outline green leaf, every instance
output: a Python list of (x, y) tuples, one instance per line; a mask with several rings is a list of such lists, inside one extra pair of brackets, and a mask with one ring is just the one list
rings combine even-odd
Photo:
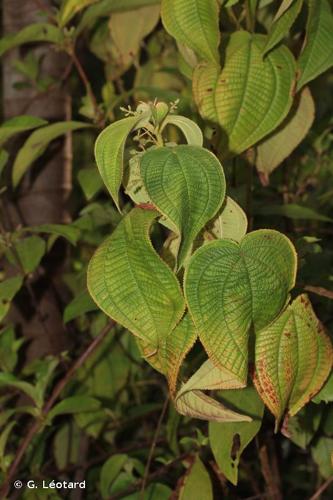
[(64, 0), (62, 3), (58, 18), (59, 20), (59, 25), (62, 27), (66, 25), (78, 12), (92, 4), (97, 2), (99, 0)]
[(218, 48), (220, 40), (219, 23), (219, 7), (216, 0), (162, 0), (162, 7), (161, 14), (163, 24), (167, 32), (171, 35), (178, 41), (188, 46), (197, 53), (200, 58), (215, 63), (219, 63), (219, 57)]
[(311, 451), (313, 460), (317, 463), (320, 473), (324, 478), (328, 478), (332, 477), (333, 471), (332, 457), (333, 453), (333, 439), (325, 437), (320, 437), (314, 446), (311, 447)]
[(17, 116), (8, 120), (1, 125), (0, 130), (0, 148), (4, 145), (6, 141), (16, 134), (30, 130), (47, 124), (47, 121), (37, 117), (33, 116), (25, 115)]
[(13, 428), (16, 425), (17, 421), (13, 421), (7, 425), (0, 435), (0, 466), (1, 470), (5, 472), (7, 468), (6, 465), (6, 459), (5, 461), (6, 456), (5, 454), (7, 442), (9, 438), (11, 432)]
[(0, 331), (0, 370), (7, 372), (12, 372), (17, 364), (18, 358), (18, 351), (20, 347), (24, 341), (24, 339), (17, 340), (15, 334), (14, 328), (12, 326), (8, 326)]
[(24, 279), (20, 276), (14, 276), (16, 277), (9, 278), (5, 280), (0, 283), (0, 322), (4, 318), (8, 311), (10, 306), (10, 302), (14, 297), (21, 287)]
[(18, 378), (13, 375), (9, 373), (0, 373), (0, 387), (3, 386), (13, 387), (18, 389), (25, 393), (29, 397), (38, 405), (39, 401), (38, 395), (35, 387), (31, 384), (24, 381), (19, 380)]
[(280, 124), (287, 114), (292, 104), (292, 89), (296, 70), (294, 58), (289, 50), (284, 46), (273, 49), (263, 60), (262, 53), (267, 37), (263, 35), (252, 35), (244, 31), (239, 31), (232, 34), (226, 41), (227, 45), (224, 51), (224, 62), (223, 69), (212, 63), (202, 63), (198, 65), (193, 74), (193, 95), (201, 115), (207, 120), (219, 124), (222, 130), (222, 145), (225, 157), (228, 153), (238, 154), (244, 151), (270, 133)]
[(184, 313), (184, 301), (178, 281), (168, 266), (162, 261), (153, 248), (149, 236), (150, 227), (158, 215), (157, 211), (147, 211), (137, 208), (124, 217), (111, 236), (107, 238), (97, 250), (88, 267), (88, 289), (95, 302), (104, 312), (144, 341), (152, 344), (154, 350), (158, 350), (161, 343), (174, 328)]
[(7, 51), (21, 45), (28, 43), (43, 42), (47, 42), (55, 44), (60, 44), (63, 40), (63, 35), (60, 29), (52, 24), (44, 23), (38, 23), (34, 24), (31, 24), (27, 26), (20, 31), (16, 33), (12, 33), (7, 35), (0, 40), (0, 57)]
[(273, 133), (257, 145), (256, 166), (258, 170), (262, 174), (267, 183), (269, 176), (277, 166), (281, 164), (285, 159), (289, 157), (294, 150), (302, 141), (306, 136), (310, 129), (313, 123), (315, 115), (315, 105), (310, 91), (306, 86), (297, 97), (295, 102), (291, 111), (285, 120)]
[(8, 161), (9, 157), (9, 155), (7, 151), (3, 149), (0, 149), (0, 178), (1, 180), (2, 173)]
[(238, 470), (240, 458), (242, 453), (258, 432), (261, 426), (264, 409), (264, 405), (253, 387), (249, 386), (240, 390), (230, 390), (219, 393), (224, 402), (229, 403), (240, 412), (244, 412), (252, 417), (252, 422), (223, 423), (213, 422), (209, 422), (209, 439), (211, 448), (219, 468), (229, 481), (236, 485), (238, 481)]
[(283, 11), (282, 10), (283, 4), (286, 4), (286, 0), (282, 3), (274, 19), (264, 50), (264, 55), (266, 54), (282, 40), (289, 33), (290, 29), (294, 23), (300, 12), (303, 4), (303, 0), (288, 0)]
[(102, 498), (105, 499), (109, 498), (111, 493), (110, 489), (112, 485), (115, 480), (119, 475), (125, 464), (128, 460), (128, 456), (125, 454), (115, 454), (108, 459), (103, 465), (101, 469), (100, 478), (100, 487)]
[(79, 170), (77, 177), (84, 194), (87, 201), (89, 201), (101, 190), (103, 186), (103, 182), (100, 176), (96, 174), (96, 170), (88, 167), (89, 168), (84, 168)]
[(217, 239), (231, 239), (238, 242), (244, 237), (247, 231), (247, 227), (248, 223), (246, 215), (242, 208), (231, 198), (227, 196), (224, 204), (218, 216), (209, 223), (207, 230), (210, 237), (212, 236)]
[(307, 295), (301, 295), (285, 309), (279, 317), (267, 327), (256, 333), (255, 360), (256, 369), (254, 381), (258, 392), (276, 419), (276, 428), (287, 408), (291, 416), (295, 415), (320, 389), (329, 375), (332, 366), (333, 352), (329, 337), (325, 333), (324, 329), (314, 313)]
[(184, 135), (186, 140), (189, 145), (203, 147), (203, 137), (202, 132), (199, 126), (193, 121), (183, 116), (179, 115), (168, 115), (163, 122), (163, 126), (161, 128), (161, 133), (167, 125), (173, 125), (180, 129)]
[(46, 246), (45, 241), (41, 238), (37, 236), (32, 236), (20, 240), (15, 243), (15, 249), (23, 269), (26, 274), (32, 273), (38, 266), (41, 260), (44, 255), (46, 250)]
[(204, 465), (197, 454), (194, 461), (191, 465), (184, 478), (179, 493), (179, 500), (213, 500), (213, 492), (210, 477)]
[(63, 317), (65, 324), (72, 320), (88, 312), (95, 311), (97, 308), (96, 304), (93, 301), (87, 290), (85, 290), (79, 294), (66, 306)]
[(198, 249), (192, 257), (185, 272), (184, 284), (186, 300), (200, 339), (209, 357), (216, 367), (228, 371), (242, 383), (246, 383), (247, 373), (249, 332), (253, 326), (256, 331), (267, 325), (278, 315), (285, 304), (290, 290), (295, 285), (296, 263), (296, 252), (290, 240), (281, 233), (271, 230), (258, 230), (246, 235), (239, 244), (230, 240), (213, 241)]
[(181, 145), (173, 147), (162, 147), (149, 150), (140, 159), (142, 178), (151, 201), (161, 213), (166, 216), (177, 229), (182, 239), (178, 256), (178, 267), (180, 268), (186, 257), (194, 240), (202, 228), (217, 212), (223, 201), (225, 193), (225, 180), (222, 166), (214, 155), (207, 150), (194, 146)]
[(328, 403), (333, 402), (333, 372), (331, 372), (331, 374), (328, 378), (326, 382), (318, 393), (313, 399), (313, 403), (314, 402), (318, 404), (322, 401), (326, 403)]
[(13, 187), (16, 187), (25, 173), (30, 167), (34, 161), (40, 157), (45, 151), (51, 141), (59, 137), (67, 132), (84, 128), (91, 126), (85, 123), (73, 121), (67, 121), (65, 122), (60, 122), (45, 126), (33, 132), (19, 151), (16, 158), (13, 166), (12, 179)]
[(160, 4), (160, 0), (99, 0), (97, 4), (89, 7), (83, 15), (80, 21), (76, 30), (77, 35), (86, 29), (92, 27), (97, 20), (101, 17), (109, 17), (111, 13), (118, 12), (122, 12), (128, 10), (132, 10), (143, 6)]
[(29, 226), (24, 228), (24, 231), (35, 233), (46, 233), (65, 238), (68, 241), (73, 245), (76, 244), (80, 236), (81, 232), (79, 228), (69, 224), (44, 224), (37, 226)]
[(286, 418), (281, 430), (284, 435), (293, 442), (305, 450), (312, 440), (320, 425), (322, 418), (322, 407), (313, 404), (305, 406), (296, 416)]
[(132, 65), (136, 61), (136, 56), (139, 52), (143, 40), (155, 27), (159, 21), (160, 13), (160, 5), (153, 6), (144, 6), (133, 10), (113, 13), (108, 25), (114, 45), (115, 53), (121, 67), (127, 67)]
[(306, 30), (306, 36), (303, 49), (298, 61), (298, 65), (300, 74), (297, 85), (297, 90), (299, 90), (307, 83), (328, 69), (333, 65), (333, 16), (330, 4), (327, 0), (308, 0), (308, 18)]
[(281, 206), (275, 205), (271, 205), (260, 208), (256, 208), (255, 213), (266, 216), (275, 215), (279, 215), (287, 217), (292, 219), (299, 220), (315, 220), (325, 222), (333, 222), (333, 219), (321, 214), (317, 212), (311, 208), (295, 204), (286, 204)]
[(113, 123), (103, 130), (96, 140), (95, 147), (95, 157), (98, 169), (106, 187), (110, 193), (113, 200), (119, 210), (119, 190), (121, 185), (123, 174), (124, 150), (126, 140), (129, 134), (140, 121), (143, 117), (138, 115), (128, 117)]
[(84, 412), (89, 412), (93, 411), (98, 410), (101, 406), (100, 402), (96, 399), (88, 396), (73, 396), (62, 400), (62, 401), (55, 405), (53, 409), (48, 413), (48, 421), (50, 422), (57, 416), (65, 414), (72, 414)]

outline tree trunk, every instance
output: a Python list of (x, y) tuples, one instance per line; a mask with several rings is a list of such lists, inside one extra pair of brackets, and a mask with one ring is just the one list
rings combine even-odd
[[(25, 113), (43, 118), (51, 122), (62, 121), (71, 118), (71, 102), (65, 87), (61, 82), (68, 60), (63, 53), (58, 52), (47, 44), (36, 44), (12, 50), (3, 57), (3, 112), (5, 120)], [(65, 139), (56, 141), (50, 150), (52, 154), (45, 155), (25, 176), (15, 197), (7, 205), (7, 222), (10, 221), (11, 229), (19, 224), (30, 225), (69, 222), (67, 203), (71, 189), (71, 137), (69, 133)], [(55, 294), (57, 269), (64, 259), (54, 250), (45, 267), (46, 274), (37, 276), (28, 288), (30, 295), (22, 300), (32, 307), (19, 308), (15, 313), (19, 318), (24, 333), (30, 340), (29, 359), (49, 353), (57, 353), (65, 349), (65, 335), (58, 300)], [(51, 4), (50, 0), (2, 0), (3, 35), (15, 32), (30, 24), (44, 20), (41, 16), (40, 5), (50, 8)], [(14, 60), (23, 55), (28, 50), (32, 50), (35, 56), (42, 57), (41, 68), (42, 73), (52, 76), (59, 84), (53, 86), (52, 91), (41, 93), (32, 88), (16, 89), (14, 84), (23, 79), (12, 66)], [(13, 141), (10, 153), (14, 154), (17, 150), (17, 145)], [(60, 245), (60, 254), (65, 248)]]

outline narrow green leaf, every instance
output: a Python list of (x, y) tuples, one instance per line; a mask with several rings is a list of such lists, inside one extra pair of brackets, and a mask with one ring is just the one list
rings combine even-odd
[(2, 173), (8, 161), (9, 157), (9, 155), (7, 151), (3, 149), (0, 149), (0, 178), (1, 180)]
[(83, 291), (74, 298), (66, 307), (63, 316), (64, 323), (67, 323), (72, 320), (86, 313), (92, 311), (96, 311), (97, 307), (87, 291)]
[(4, 37), (0, 40), (0, 57), (7, 51), (21, 45), (28, 43), (43, 42), (47, 42), (55, 44), (60, 44), (63, 40), (63, 35), (60, 29), (52, 24), (44, 23), (38, 23), (34, 24), (30, 24), (17, 33), (9, 34)]
[(11, 432), (13, 428), (17, 423), (16, 421), (11, 421), (5, 428), (1, 433), (0, 436), (0, 460), (1, 468), (3, 472), (6, 470), (5, 461), (6, 454), (5, 456), (5, 454), (7, 442), (9, 438)]
[(158, 350), (163, 341), (174, 328), (184, 313), (184, 301), (178, 281), (168, 266), (162, 261), (153, 248), (149, 238), (150, 227), (158, 215), (157, 211), (147, 211), (137, 208), (131, 211), (120, 223), (111, 236), (107, 238), (98, 249), (90, 262), (88, 269), (88, 289), (96, 304), (108, 315), (127, 328), (135, 335), (153, 345), (154, 350)]
[(0, 322), (5, 317), (9, 310), (11, 301), (22, 286), (23, 280), (21, 276), (17, 276), (10, 278), (6, 279), (0, 283)]
[(66, 122), (60, 122), (45, 126), (33, 132), (19, 151), (15, 160), (13, 167), (12, 178), (13, 186), (16, 187), (27, 170), (28, 170), (35, 160), (39, 158), (45, 151), (51, 141), (66, 133), (67, 132), (84, 128), (91, 126), (85, 123), (72, 121), (68, 121)]
[(95, 147), (95, 157), (98, 169), (106, 187), (110, 193), (113, 200), (119, 211), (119, 190), (121, 185), (123, 174), (124, 151), (126, 139), (131, 131), (137, 124), (141, 120), (141, 116), (131, 116), (113, 123), (103, 130), (96, 140)]
[(203, 147), (203, 137), (202, 132), (199, 126), (192, 120), (180, 115), (168, 115), (164, 121), (161, 129), (161, 133), (167, 125), (173, 125), (180, 129), (184, 135), (186, 140), (189, 145)]
[(298, 61), (299, 72), (300, 74), (297, 85), (297, 90), (299, 90), (307, 83), (328, 69), (333, 65), (333, 16), (331, 6), (328, 0), (308, 0), (308, 18), (306, 30), (306, 37), (302, 52)]
[(217, 212), (223, 201), (225, 193), (225, 180), (222, 166), (214, 155), (207, 150), (194, 146), (180, 145), (173, 147), (162, 147), (149, 150), (140, 159), (142, 178), (151, 201), (161, 213), (166, 216), (177, 229), (182, 239), (179, 251), (177, 264), (180, 269), (196, 236), (204, 226)]
[(138, 8), (143, 6), (160, 4), (160, 0), (99, 0), (96, 5), (92, 5), (84, 12), (76, 30), (76, 35), (80, 34), (84, 30), (88, 28), (92, 27), (97, 20), (102, 17), (109, 17), (111, 13), (117, 12), (121, 12)]
[(209, 439), (211, 448), (219, 468), (229, 481), (236, 485), (238, 481), (238, 468), (241, 455), (244, 450), (256, 435), (261, 427), (262, 419), (264, 411), (264, 405), (252, 385), (239, 390), (230, 390), (219, 393), (224, 402), (230, 404), (240, 412), (244, 412), (252, 417), (251, 422), (239, 422), (235, 423), (229, 422), (222, 423), (214, 422), (209, 422)]
[(289, 33), (290, 29), (294, 23), (300, 12), (303, 4), (303, 0), (289, 0), (287, 8), (281, 13), (282, 3), (276, 15), (264, 49), (264, 55), (266, 54), (273, 48)]
[(193, 320), (205, 349), (215, 366), (228, 371), (239, 379), (240, 383), (245, 383), (247, 378), (248, 344), (250, 328), (258, 330), (270, 323), (281, 311), (295, 282), (296, 266), (296, 252), (290, 240), (279, 232), (271, 230), (258, 230), (246, 235), (239, 244), (230, 240), (222, 240), (209, 243), (198, 249), (192, 257), (185, 273), (184, 284), (186, 300)]
[(295, 61), (290, 51), (283, 45), (272, 50), (263, 60), (262, 53), (268, 37), (261, 35), (252, 35), (244, 31), (238, 31), (225, 39), (226, 46), (223, 51), (224, 64), (222, 69), (214, 63), (202, 63), (198, 65), (193, 74), (193, 94), (200, 113), (207, 120), (219, 124), (222, 130), (222, 146), (225, 150), (223, 155), (232, 154), (238, 154), (249, 148), (275, 129), (280, 124), (287, 114), (292, 104), (292, 88), (296, 72)]
[(288, 306), (278, 318), (267, 327), (257, 332), (255, 348), (255, 361), (256, 369), (254, 381), (258, 392), (276, 419), (277, 426), (286, 410), (293, 416), (320, 390), (331, 370), (333, 358), (333, 352), (330, 340), (316, 316), (306, 295), (300, 295), (292, 304)]
[(306, 86), (296, 98), (292, 110), (282, 124), (269, 136), (257, 145), (256, 165), (257, 169), (263, 176), (265, 182), (268, 182), (269, 176), (277, 166), (290, 156), (293, 151), (301, 142), (305, 138), (313, 123), (315, 115), (315, 105), (310, 91)]
[(290, 7), (298, 0), (282, 0), (282, 1), (276, 14), (274, 18), (274, 21), (276, 21), (282, 17), (286, 12), (286, 11), (290, 9)]
[(194, 462), (186, 473), (179, 492), (178, 500), (213, 500), (213, 492), (210, 477), (204, 465), (200, 459), (198, 455), (197, 455)]
[(218, 46), (220, 41), (219, 22), (219, 7), (216, 0), (162, 0), (162, 21), (166, 31), (178, 41), (188, 46), (198, 54), (201, 59), (217, 63), (219, 62)]
[(207, 228), (208, 235), (218, 239), (231, 239), (238, 242), (244, 237), (247, 231), (248, 221), (245, 213), (241, 207), (231, 198), (227, 196), (224, 204), (218, 216), (211, 221), (210, 222)]
[(125, 464), (128, 460), (128, 456), (125, 454), (115, 454), (108, 459), (103, 465), (101, 469), (100, 478), (100, 487), (102, 498), (105, 499), (109, 498), (111, 493), (110, 489), (112, 485), (116, 479), (119, 475)]
[(3, 386), (13, 387), (18, 389), (25, 393), (29, 397), (38, 405), (39, 401), (38, 395), (35, 387), (31, 384), (27, 382), (19, 380), (18, 378), (13, 375), (9, 373), (0, 373), (0, 387)]
[(0, 130), (0, 147), (2, 147), (8, 139), (9, 140), (13, 136), (18, 133), (27, 131), (47, 124), (47, 121), (37, 117), (33, 116), (25, 115), (17, 116), (8, 120), (1, 125)]
[(99, 409), (101, 405), (97, 399), (87, 396), (73, 396), (62, 400), (62, 401), (55, 405), (53, 409), (48, 413), (48, 421), (50, 422), (57, 416), (65, 414), (72, 414), (84, 412), (88, 412), (95, 411)]
[[(15, 332), (14, 328), (10, 324), (0, 331), (0, 369), (5, 372), (12, 372), (17, 364), (18, 358), (18, 351), (25, 339), (16, 339)], [(0, 321), (2, 319), (0, 313)], [(0, 424), (1, 427), (1, 421)]]

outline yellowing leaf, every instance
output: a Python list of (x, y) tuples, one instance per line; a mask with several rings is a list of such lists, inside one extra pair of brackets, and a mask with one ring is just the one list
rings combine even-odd
[(265, 181), (267, 182), (270, 174), (275, 170), (277, 166), (285, 160), (301, 142), (305, 137), (310, 129), (314, 120), (315, 112), (315, 105), (309, 89), (305, 87), (297, 98), (295, 103), (291, 111), (279, 128), (274, 131), (271, 135), (258, 144), (257, 148), (256, 165), (258, 171), (262, 173)]
[(256, 368), (254, 381), (258, 392), (265, 403), (276, 418), (277, 426), (287, 409), (290, 415), (295, 415), (321, 388), (328, 376), (332, 367), (333, 355), (332, 345), (321, 324), (317, 318), (306, 295), (300, 295), (292, 304), (288, 306), (276, 320), (265, 328), (256, 333), (255, 362)]
[(161, 12), (163, 24), (167, 32), (174, 37), (177, 41), (186, 45), (196, 52), (201, 59), (213, 62), (218, 62), (219, 58), (218, 49), (220, 37), (219, 28), (219, 7), (216, 0), (162, 0), (162, 10)]
[(118, 56), (121, 66), (127, 67), (133, 63), (136, 55), (139, 51), (141, 42), (154, 28), (158, 22), (160, 14), (160, 5), (145, 6), (137, 9), (127, 11), (113, 13), (110, 19), (109, 28), (115, 48), (115, 52)]
[(231, 240), (214, 241), (198, 249), (191, 258), (185, 272), (184, 285), (185, 295), (189, 310), (202, 343), (214, 365), (222, 370), (226, 370), (238, 378), (240, 384), (245, 383), (247, 378), (248, 346), (249, 333), (251, 328), (258, 330), (270, 323), (280, 312), (286, 303), (289, 292), (295, 283), (296, 263), (296, 254), (292, 243), (281, 233), (271, 230), (258, 230), (246, 235), (239, 244)]
[(300, 75), (297, 86), (297, 90), (301, 89), (304, 85), (328, 69), (333, 65), (333, 16), (331, 6), (327, 0), (308, 0), (308, 17), (305, 42), (302, 52), (298, 61)]
[(184, 311), (184, 301), (178, 281), (168, 266), (162, 261), (153, 248), (149, 238), (150, 227), (158, 215), (157, 211), (147, 211), (137, 208), (124, 217), (111, 236), (107, 238), (97, 250), (90, 262), (88, 269), (88, 289), (94, 301), (105, 313), (143, 340), (151, 344), (154, 350), (158, 350), (162, 346), (163, 342), (179, 321)]
[(61, 8), (59, 15), (59, 22), (61, 27), (65, 26), (78, 12), (92, 4), (98, 2), (98, 0), (63, 0)]
[(149, 150), (141, 158), (141, 174), (147, 191), (152, 202), (161, 213), (167, 217), (178, 230), (182, 240), (180, 245), (177, 265), (181, 267), (189, 251), (194, 240), (202, 228), (217, 212), (223, 201), (225, 193), (225, 180), (222, 166), (212, 153), (202, 148), (188, 145), (180, 145), (173, 147), (162, 147)]
[(222, 70), (219, 66), (213, 63), (202, 63), (198, 65), (193, 74), (193, 95), (201, 115), (206, 119), (221, 126), (223, 152), (225, 156), (229, 154), (239, 154), (260, 140), (275, 129), (287, 115), (292, 103), (292, 88), (296, 70), (294, 58), (289, 50), (285, 47), (281, 46), (273, 50), (263, 59), (262, 54), (268, 37), (261, 35), (252, 35), (244, 31), (239, 31), (232, 34), (227, 40), (227, 44), (223, 52), (224, 62)]
[(208, 226), (208, 235), (211, 236), (211, 235), (217, 239), (231, 239), (239, 242), (245, 235), (247, 231), (247, 226), (248, 224), (246, 215), (242, 208), (231, 198), (227, 196), (224, 204), (218, 216), (211, 221)]

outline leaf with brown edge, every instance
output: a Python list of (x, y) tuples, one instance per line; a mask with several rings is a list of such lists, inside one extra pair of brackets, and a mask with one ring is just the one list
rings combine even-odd
[(316, 316), (307, 295), (301, 295), (285, 309), (279, 317), (267, 327), (257, 332), (255, 347), (255, 371), (254, 382), (259, 394), (276, 419), (276, 429), (281, 419), (287, 410), (291, 416), (296, 414), (321, 388), (329, 374), (332, 366), (333, 352), (330, 340)]

